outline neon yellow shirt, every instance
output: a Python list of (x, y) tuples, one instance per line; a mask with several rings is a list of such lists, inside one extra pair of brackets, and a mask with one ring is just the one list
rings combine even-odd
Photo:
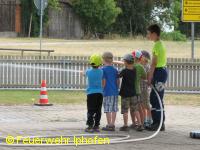
[(160, 41), (155, 42), (153, 49), (153, 55), (157, 56), (157, 63), (156, 68), (163, 67), (165, 67), (167, 63), (166, 53), (166, 49), (162, 42), (163, 41), (158, 40)]

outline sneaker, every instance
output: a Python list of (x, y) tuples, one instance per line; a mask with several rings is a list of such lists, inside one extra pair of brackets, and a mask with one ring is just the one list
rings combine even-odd
[(145, 129), (149, 127), (150, 127), (151, 124), (149, 122), (145, 122), (143, 126), (144, 128)]
[(100, 132), (100, 130), (99, 126), (94, 126), (93, 129), (94, 132)]
[(148, 127), (146, 127), (146, 130), (151, 131), (156, 131), (158, 129), (159, 125), (157, 124), (152, 124)]
[(110, 131), (115, 131), (115, 125), (111, 125), (113, 126), (110, 126)]
[(85, 132), (92, 133), (94, 132), (93, 128), (91, 127), (87, 127), (85, 130)]
[(163, 123), (160, 131), (165, 131), (165, 124)]
[(112, 126), (106, 125), (106, 127), (103, 127), (102, 130), (107, 131), (115, 131), (115, 126)]
[(143, 131), (144, 129), (142, 125), (139, 125), (135, 127), (136, 131)]
[(122, 126), (122, 128), (121, 126), (119, 130), (122, 131), (129, 131), (129, 127), (127, 126)]
[[(153, 124), (150, 126), (145, 128), (149, 131), (157, 131), (159, 127), (159, 124)], [(160, 130), (161, 131), (165, 131), (165, 124), (162, 124), (162, 126)]]
[(133, 124), (132, 124), (128, 127), (131, 129), (135, 129), (137, 125)]

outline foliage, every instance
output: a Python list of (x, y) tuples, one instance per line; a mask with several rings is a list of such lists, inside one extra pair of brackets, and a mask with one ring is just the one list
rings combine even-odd
[[(181, 33), (190, 38), (191, 32), (191, 23), (186, 23), (181, 21), (181, 4), (182, 0), (142, 0), (144, 1), (138, 0), (72, 0), (72, 6), (77, 14), (81, 20), (85, 31), (85, 35), (90, 37), (94, 35), (99, 37), (104, 34), (111, 35), (119, 35), (120, 37), (135, 36), (141, 35), (146, 36), (146, 29), (148, 25), (154, 23), (158, 23), (163, 29), (167, 27), (173, 29), (178, 32), (167, 33), (163, 33), (164, 38), (176, 39), (176, 37), (182, 36)], [(32, 19), (31, 36), (34, 37), (39, 35), (40, 21), (37, 11), (34, 5), (33, 0), (21, 0), (22, 12), (22, 28), (24, 36), (28, 35), (30, 20), (32, 14)], [(59, 4), (59, 0), (49, 0), (48, 8), (52, 9), (60, 9)], [(46, 8), (44, 18), (44, 26), (48, 26), (48, 10)], [(195, 35), (200, 36), (200, 34), (198, 35), (196, 34), (200, 33), (200, 25), (199, 23), (195, 23)]]
[(151, 0), (146, 0), (142, 1), (138, 0), (117, 0), (117, 5), (122, 9), (122, 13), (118, 16), (116, 21), (114, 25), (112, 27), (111, 32), (118, 33), (116, 34), (126, 35), (128, 34), (132, 36), (133, 35), (143, 34), (143, 36), (146, 32), (146, 28), (149, 23), (149, 22), (151, 15), (151, 11), (153, 6)]
[(161, 34), (161, 38), (162, 40), (173, 41), (186, 41), (187, 40), (186, 35), (183, 34), (179, 31), (174, 31), (172, 32), (162, 32)]
[[(21, 1), (22, 15), (22, 27), (24, 36), (27, 36), (29, 31), (30, 19), (32, 15), (31, 32), (31, 37), (34, 37), (39, 36), (40, 24), (40, 16), (38, 15), (38, 11), (35, 6), (33, 0), (19, 0)], [(52, 8), (53, 9), (59, 9), (59, 4), (58, 0), (49, 0), (48, 7)], [(43, 21), (45, 26), (48, 22), (48, 9), (49, 8), (45, 9)]]
[(92, 33), (92, 34), (100, 32), (101, 34), (105, 30), (113, 23), (114, 23), (116, 18), (121, 11), (119, 7), (116, 6), (116, 2), (113, 0), (73, 0), (73, 6), (76, 12), (80, 17), (84, 26), (84, 28), (85, 34), (89, 34)]

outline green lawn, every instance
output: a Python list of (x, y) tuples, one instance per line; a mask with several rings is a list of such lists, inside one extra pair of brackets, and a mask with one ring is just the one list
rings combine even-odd
[[(1, 90), (0, 93), (0, 105), (13, 105), (30, 104), (37, 103), (39, 99), (39, 95), (40, 93), (39, 91), (21, 90)], [(86, 96), (84, 92), (82, 91), (48, 91), (48, 94), (49, 102), (55, 104), (84, 104), (86, 101)], [(165, 101), (166, 104), (175, 105), (199, 105), (200, 107), (200, 95), (189, 95), (183, 94), (185, 95), (177, 94), (166, 94)]]
[[(1, 90), (0, 93), (0, 104), (3, 105), (13, 105), (26, 104), (30, 104), (37, 103), (39, 100), (40, 96), (40, 92), (36, 90), (37, 91), (23, 90)], [(49, 103), (68, 104), (69, 104), (80, 103), (78, 104), (84, 103), (86, 99), (85, 96), (84, 92), (66, 91), (48, 91), (48, 95)]]

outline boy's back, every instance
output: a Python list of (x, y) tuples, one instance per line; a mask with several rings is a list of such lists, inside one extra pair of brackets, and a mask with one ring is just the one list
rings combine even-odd
[(102, 84), (103, 75), (103, 71), (101, 69), (97, 69), (91, 68), (93, 69), (89, 69), (86, 71), (86, 75), (88, 79), (88, 81), (87, 94), (99, 93), (103, 93)]
[(141, 94), (141, 86), (140, 88), (141, 80), (142, 78), (146, 78), (146, 73), (144, 67), (140, 64), (136, 63), (138, 64), (135, 64), (134, 66), (136, 70), (136, 81), (135, 82), (136, 94), (139, 95)]
[(156, 68), (165, 67), (166, 67), (167, 58), (166, 57), (166, 49), (163, 43), (161, 42), (163, 41), (158, 40), (160, 41), (156, 41), (153, 48), (153, 53), (156, 57), (157, 55), (157, 61)]
[(123, 97), (131, 97), (136, 95), (135, 86), (136, 74), (136, 70), (134, 69), (128, 69), (126, 68), (121, 71), (119, 76), (122, 77), (122, 82), (120, 91), (120, 95)]
[(118, 78), (118, 72), (116, 68), (112, 66), (105, 66), (101, 69), (103, 70), (104, 78), (106, 81), (106, 83), (104, 89), (104, 96), (117, 96), (118, 94), (118, 86), (117, 82)]
[[(142, 92), (144, 91), (148, 91), (148, 87), (149, 87), (147, 83), (147, 80), (141, 80), (141, 84), (140, 84)], [(148, 71), (149, 73), (150, 67), (149, 65), (145, 65), (143, 66), (146, 73), (147, 75)]]

